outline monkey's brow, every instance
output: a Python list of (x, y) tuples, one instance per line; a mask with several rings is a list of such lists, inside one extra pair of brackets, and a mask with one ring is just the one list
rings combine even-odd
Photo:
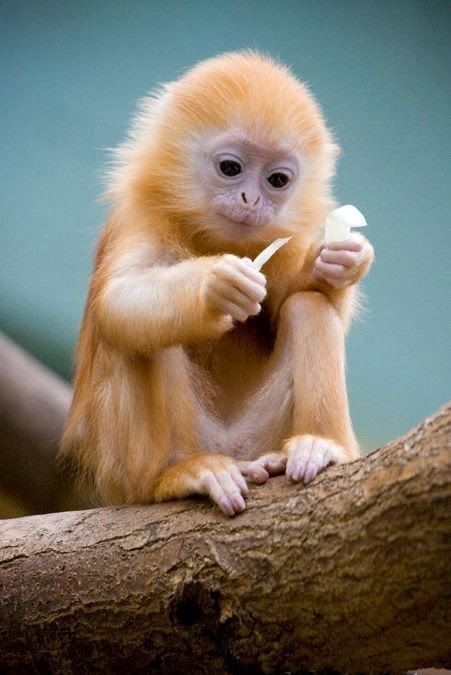
[(294, 155), (295, 151), (294, 143), (289, 143), (285, 142), (278, 144), (269, 142), (265, 144), (254, 141), (243, 135), (237, 135), (231, 139), (231, 144), (235, 143), (245, 150), (249, 154), (269, 156), (274, 157), (274, 159), (284, 156)]

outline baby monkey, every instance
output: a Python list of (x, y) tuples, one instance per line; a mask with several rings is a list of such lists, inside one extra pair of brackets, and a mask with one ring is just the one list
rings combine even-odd
[[(326, 246), (322, 239), (322, 227), (329, 211), (335, 207), (329, 186), (338, 149), (309, 90), (282, 65), (255, 52), (225, 54), (203, 62), (143, 101), (127, 141), (117, 150), (107, 194), (111, 202), (110, 218), (100, 238), (78, 345), (74, 398), (62, 443), (62, 453), (76, 464), (83, 483), (98, 503), (113, 504), (152, 502), (198, 494), (208, 495), (229, 517), (244, 510), (248, 482), (264, 483), (269, 476), (284, 473), (290, 481), (307, 483), (329, 464), (348, 462), (360, 457), (351, 423), (345, 382), (344, 337), (355, 307), (357, 283), (367, 273), (373, 258), (373, 248), (361, 234)], [(251, 260), (278, 236), (292, 238), (258, 271)]]

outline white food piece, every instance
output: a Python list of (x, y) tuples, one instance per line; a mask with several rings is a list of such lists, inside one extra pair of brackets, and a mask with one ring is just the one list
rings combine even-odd
[(362, 213), (357, 208), (352, 205), (345, 205), (334, 210), (328, 215), (326, 219), (325, 238), (326, 244), (334, 242), (344, 241), (350, 238), (351, 227), (363, 227), (368, 225)]
[(254, 260), (253, 263), (257, 270), (261, 270), (263, 266), (277, 251), (291, 239), (291, 236), (284, 238), (279, 238), (275, 240), (264, 249), (260, 252)]

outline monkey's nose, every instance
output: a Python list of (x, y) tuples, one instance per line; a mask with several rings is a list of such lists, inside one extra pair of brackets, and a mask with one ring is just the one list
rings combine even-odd
[(241, 197), (244, 203), (249, 206), (251, 207), (255, 207), (258, 203), (260, 200), (260, 195), (258, 195), (255, 199), (255, 195), (253, 195), (248, 192), (249, 193), (241, 192)]

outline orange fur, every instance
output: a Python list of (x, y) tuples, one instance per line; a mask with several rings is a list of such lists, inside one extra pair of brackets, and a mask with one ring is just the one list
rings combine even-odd
[[(218, 481), (225, 480), (226, 456), (235, 460), (255, 459), (267, 452), (281, 449), (285, 438), (309, 433), (332, 439), (343, 448), (342, 462), (358, 456), (349, 416), (344, 376), (344, 331), (354, 307), (354, 287), (337, 290), (313, 278), (312, 267), (321, 237), (321, 224), (334, 203), (328, 188), (338, 150), (309, 91), (286, 68), (254, 52), (227, 54), (202, 63), (143, 102), (126, 143), (117, 150), (107, 193), (112, 203), (112, 215), (100, 239), (78, 347), (74, 398), (62, 445), (63, 453), (75, 460), (86, 483), (102, 503), (130, 503), (165, 499), (208, 490), (216, 466)], [(211, 226), (211, 217), (190, 171), (190, 163), (210, 133), (235, 127), (255, 144), (272, 145), (282, 140), (304, 157), (305, 167), (298, 188), (276, 219), (252, 238), (235, 241)], [(275, 237), (292, 235), (292, 241), (267, 263), (268, 294), (261, 314), (240, 325), (206, 305), (201, 291), (213, 266), (224, 253), (253, 257)]]

